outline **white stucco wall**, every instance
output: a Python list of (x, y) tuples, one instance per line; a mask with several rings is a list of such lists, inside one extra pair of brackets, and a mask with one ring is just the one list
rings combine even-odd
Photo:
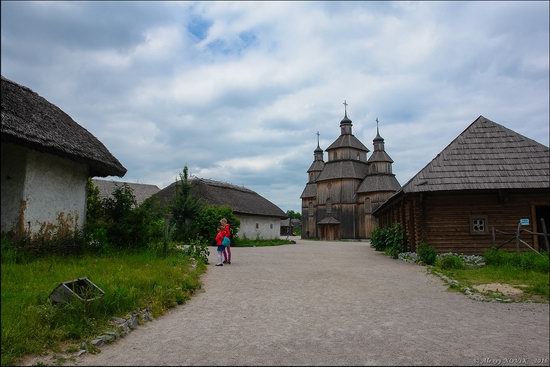
[[(86, 164), (80, 164), (68, 159), (24, 148), (17, 148), (8, 153), (23, 153), (26, 158), (23, 180), (17, 180), (22, 187), (10, 184), (6, 190), (2, 186), (2, 230), (9, 230), (4, 228), (4, 211), (7, 215), (6, 225), (10, 224), (11, 228), (16, 224), (19, 213), (19, 204), (13, 213), (14, 203), (24, 201), (24, 227), (35, 233), (43, 223), (58, 224), (59, 215), (63, 212), (65, 219), (72, 216), (72, 224), (81, 229), (85, 222), (86, 210), (86, 183), (88, 175), (88, 170)], [(2, 150), (2, 185), (6, 179), (4, 172), (4, 159), (18, 161), (13, 155), (5, 157)], [(14, 163), (6, 163), (6, 167), (13, 167)]]
[(23, 189), (25, 178), (25, 170), (27, 150), (16, 145), (2, 142), (1, 147), (1, 182), (1, 231), (8, 232), (16, 227), (23, 193)]
[(278, 239), (280, 235), (280, 218), (274, 217), (255, 216), (239, 214), (234, 214), (240, 219), (240, 226), (238, 234), (237, 234), (239, 238), (256, 239)]

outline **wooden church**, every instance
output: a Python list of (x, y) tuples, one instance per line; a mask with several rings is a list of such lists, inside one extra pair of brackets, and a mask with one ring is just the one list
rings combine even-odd
[(308, 182), (301, 196), (302, 202), (302, 238), (317, 238), (329, 240), (342, 239), (356, 239), (369, 238), (372, 231), (377, 225), (376, 219), (371, 213), (401, 188), (392, 170), (393, 161), (386, 152), (384, 146), (384, 139), (380, 136), (377, 124), (377, 134), (373, 141), (374, 149), (373, 153), (368, 157), (369, 149), (358, 139), (352, 133), (352, 122), (348, 117), (346, 108), (344, 117), (340, 123), (341, 134), (326, 150), (329, 158), (324, 162), (323, 151), (318, 144), (314, 152), (314, 160), (307, 172), (308, 176)]

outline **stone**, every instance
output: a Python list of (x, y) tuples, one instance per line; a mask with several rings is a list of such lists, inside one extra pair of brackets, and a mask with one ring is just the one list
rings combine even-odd
[(120, 324), (118, 325), (125, 323), (127, 320), (123, 318), (115, 317), (111, 318), (111, 321), (116, 324)]
[(87, 350), (83, 349), (81, 350), (78, 352), (77, 352), (76, 356), (79, 357), (83, 354), (87, 352)]
[(138, 325), (138, 320), (136, 316), (132, 315), (130, 319), (128, 320), (127, 321), (126, 325), (132, 330), (136, 328)]
[(93, 340), (92, 339), (91, 344), (97, 347), (99, 347), (105, 344), (104, 340), (100, 338), (98, 338)]

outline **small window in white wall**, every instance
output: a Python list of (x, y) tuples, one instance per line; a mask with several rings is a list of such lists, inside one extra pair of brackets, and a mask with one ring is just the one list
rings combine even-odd
[(273, 229), (273, 224), (270, 224), (270, 229)]
[(256, 223), (256, 229), (259, 229), (259, 223)]

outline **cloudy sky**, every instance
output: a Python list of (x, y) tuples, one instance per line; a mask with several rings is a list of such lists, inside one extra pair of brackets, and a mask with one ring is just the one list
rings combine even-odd
[(121, 180), (168, 186), (187, 163), (192, 175), (243, 185), (258, 192), (285, 210), (300, 210), (300, 197), (320, 131), (320, 147), (326, 148), (338, 137), (346, 99), (354, 133), (371, 151), (377, 118), (398, 180), (403, 185), (481, 114), (542, 144), (549, 145), (549, 2), (275, 2), (271, 3), (251, 2), (1, 2), (1, 54), (2, 76), (29, 87), (68, 113), (71, 117), (101, 140), (129, 171)]

